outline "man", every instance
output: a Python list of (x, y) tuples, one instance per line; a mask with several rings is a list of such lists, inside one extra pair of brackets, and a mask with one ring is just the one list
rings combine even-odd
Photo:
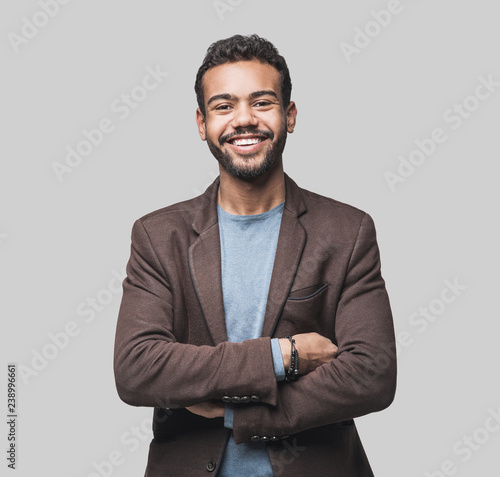
[(133, 224), (131, 253), (117, 327), (114, 364), (118, 395), (130, 405), (154, 407), (154, 438), (150, 446), (146, 476), (172, 476), (313, 476), (364, 477), (373, 475), (352, 418), (386, 408), (394, 400), (396, 364), (392, 317), (380, 266), (374, 226), (370, 217), (358, 209), (300, 188), (283, 172), (282, 154), (287, 136), (296, 125), (297, 106), (290, 100), (291, 82), (286, 62), (271, 43), (257, 36), (235, 36), (212, 44), (197, 75), (195, 88), (198, 102), (196, 117), (199, 133), (219, 163), (220, 175), (202, 196), (150, 213)]

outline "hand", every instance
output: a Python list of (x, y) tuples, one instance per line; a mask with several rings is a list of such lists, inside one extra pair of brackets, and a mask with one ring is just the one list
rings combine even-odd
[[(311, 332), (294, 335), (295, 345), (299, 355), (299, 375), (304, 375), (316, 369), (317, 367), (330, 361), (337, 356), (338, 348), (331, 340), (315, 332)], [(290, 366), (291, 348), (290, 341), (286, 338), (279, 339), (280, 347), (282, 352), (285, 369)]]
[(212, 401), (205, 401), (185, 408), (195, 414), (199, 415), (203, 417), (208, 418), (224, 417), (224, 412), (225, 408), (224, 403), (220, 402)]

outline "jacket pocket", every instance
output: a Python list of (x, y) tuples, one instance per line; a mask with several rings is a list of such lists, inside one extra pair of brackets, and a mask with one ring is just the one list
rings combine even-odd
[(287, 299), (290, 300), (306, 300), (314, 297), (324, 291), (328, 288), (328, 283), (322, 283), (291, 291)]
[(325, 326), (327, 314), (325, 312), (327, 308), (329, 283), (320, 283), (311, 286), (303, 287), (291, 291), (285, 302), (279, 322), (279, 335), (296, 334), (315, 331), (326, 336), (331, 336), (333, 329), (333, 325), (329, 326)]

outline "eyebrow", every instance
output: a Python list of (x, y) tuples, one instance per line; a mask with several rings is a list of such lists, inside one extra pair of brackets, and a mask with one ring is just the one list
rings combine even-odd
[(262, 91), (257, 91), (250, 94), (250, 98), (252, 99), (257, 97), (269, 95), (269, 96), (273, 96), (274, 98), (278, 99), (278, 97), (276, 93), (274, 91), (270, 90), (260, 90)]
[[(219, 100), (229, 100), (236, 99), (236, 97), (228, 93), (221, 93), (223, 94), (218, 94), (211, 97), (207, 102), (207, 106), (213, 102)], [(249, 98), (252, 99), (259, 97), (268, 95), (278, 99), (277, 95), (274, 91), (270, 90), (262, 90), (253, 92), (249, 96)]]

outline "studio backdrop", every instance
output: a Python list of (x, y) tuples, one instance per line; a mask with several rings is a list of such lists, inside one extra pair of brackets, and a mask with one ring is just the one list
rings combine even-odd
[(195, 122), (194, 76), (210, 43), (237, 33), (257, 33), (274, 43), (289, 64), (298, 113), (295, 133), (289, 136), (284, 154), (284, 170), (302, 187), (368, 211), (375, 221), (384, 277), (392, 305), (398, 346), (398, 388), (394, 403), (385, 411), (355, 419), (366, 451), (377, 477), (500, 476), (499, 284), (499, 228), (500, 83), (498, 3), (490, 0), (265, 1), (261, 0), (132, 1), (28, 0), (2, 3), (0, 21), (2, 64), (1, 84), (0, 263), (3, 444), (2, 475), (69, 477), (143, 476), (151, 434), (152, 409), (127, 406), (117, 396), (112, 367), (113, 342), (133, 222), (146, 213), (202, 193), (218, 175), (217, 163), (199, 137)]

